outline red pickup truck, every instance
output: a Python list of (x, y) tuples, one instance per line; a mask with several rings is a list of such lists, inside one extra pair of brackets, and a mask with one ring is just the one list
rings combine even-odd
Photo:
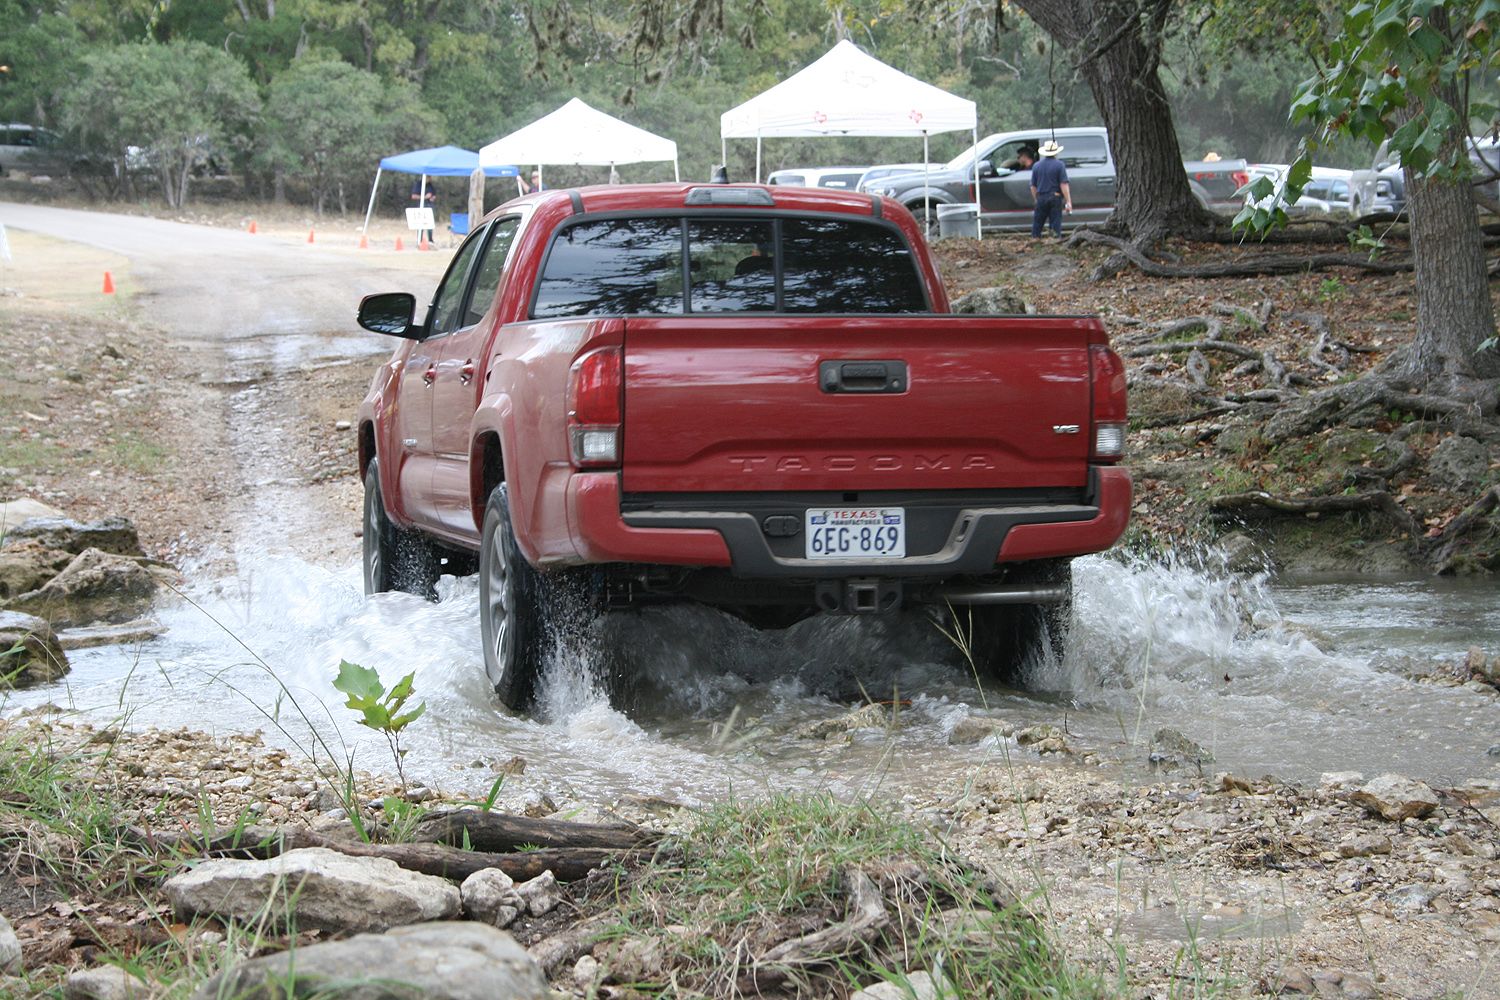
[(716, 605), (764, 627), (782, 627), (815, 613), (884, 613), (905, 606), (953, 607), (980, 663), (1005, 669), (1046, 638), (1059, 644), (1071, 599), (1069, 559), (1108, 548), (1123, 534), (1131, 506), (1131, 478), (1121, 466), (1127, 407), (1123, 365), (1093, 316), (954, 316), (914, 218), (895, 201), (854, 193), (755, 186), (669, 184), (548, 191), (513, 201), (490, 213), (458, 249), (420, 324), (409, 293), (366, 296), (359, 308), (361, 326), (406, 340), (378, 371), (358, 416), (359, 460), (365, 483), (363, 546), (366, 591), (431, 592), (439, 572), (479, 572), (485, 667), (503, 703), (524, 707), (557, 632), (602, 610), (684, 599)]

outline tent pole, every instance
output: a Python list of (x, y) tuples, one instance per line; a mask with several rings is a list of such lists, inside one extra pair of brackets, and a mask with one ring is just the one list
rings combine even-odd
[(544, 189), (545, 180), (543, 172), (543, 165), (538, 163), (536, 171), (538, 176), (538, 184), (537, 189), (539, 190)]
[(930, 184), (929, 134), (924, 130), (923, 135), (924, 175), (924, 224), (928, 231), (923, 235), (931, 239), (932, 214)]
[(978, 163), (979, 159), (979, 152), (977, 142), (977, 116), (976, 123), (973, 129), (973, 142), (974, 156), (973, 163), (976, 210), (976, 239), (982, 242), (982, 199), (980, 195), (980, 183)]
[[(419, 208), (427, 208), (427, 203), (426, 195), (427, 191), (427, 176), (424, 172), (421, 176), (421, 192), (419, 198)], [(420, 250), (422, 241), (422, 231), (419, 229), (418, 241)], [(429, 241), (427, 245), (430, 248), (436, 249), (432, 246), (434, 241)], [(435, 229), (433, 235), (435, 239)]]
[(378, 165), (376, 177), (372, 185), (372, 189), (363, 226), (361, 231), (363, 235), (367, 234), (369, 222), (370, 221), (379, 181), (382, 173), (382, 168)]
[(762, 146), (762, 137), (757, 130), (756, 143), (755, 181), (758, 185), (761, 180)]
[(680, 169), (678, 160), (674, 155), (674, 181), (680, 182)]
[(727, 177), (727, 137), (721, 135), (721, 164), (725, 167), (726, 175)]

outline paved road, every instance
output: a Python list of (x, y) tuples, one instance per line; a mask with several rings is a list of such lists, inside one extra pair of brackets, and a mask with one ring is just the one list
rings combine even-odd
[[(447, 260), (447, 254), (407, 255), (400, 264), (375, 255), (359, 256), (269, 236), (135, 216), (0, 202), (0, 222), (8, 227), (90, 245), (128, 257), (141, 292), (137, 297), (145, 318), (186, 340), (203, 343), (248, 340), (270, 341), (263, 345), (281, 361), (288, 343), (273, 343), (282, 335), (347, 335), (368, 341), (367, 352), (390, 350), (391, 340), (360, 332), (352, 320), (359, 297), (376, 291), (409, 290), (426, 302)], [(260, 354), (251, 343), (238, 346)]]

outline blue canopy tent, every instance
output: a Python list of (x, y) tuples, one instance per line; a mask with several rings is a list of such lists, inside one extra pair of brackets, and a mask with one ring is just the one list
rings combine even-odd
[[(449, 145), (433, 148), (417, 150), (384, 158), (379, 163), (369, 202), (362, 232), (367, 231), (381, 175), (385, 170), (422, 176), (419, 204), (426, 205), (426, 179), (430, 176), (469, 176), (480, 166), (478, 153)], [(489, 177), (515, 177), (520, 173), (515, 165), (484, 166), (484, 174)]]

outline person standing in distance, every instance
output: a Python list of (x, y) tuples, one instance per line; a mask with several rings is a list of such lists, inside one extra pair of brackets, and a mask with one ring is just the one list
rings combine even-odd
[(1072, 213), (1070, 188), (1065, 165), (1057, 158), (1064, 148), (1050, 139), (1039, 148), (1040, 158), (1032, 167), (1030, 184), (1035, 204), (1032, 223), (1032, 237), (1041, 237), (1044, 226), (1050, 228), (1054, 235), (1060, 237), (1062, 233), (1062, 212)]

